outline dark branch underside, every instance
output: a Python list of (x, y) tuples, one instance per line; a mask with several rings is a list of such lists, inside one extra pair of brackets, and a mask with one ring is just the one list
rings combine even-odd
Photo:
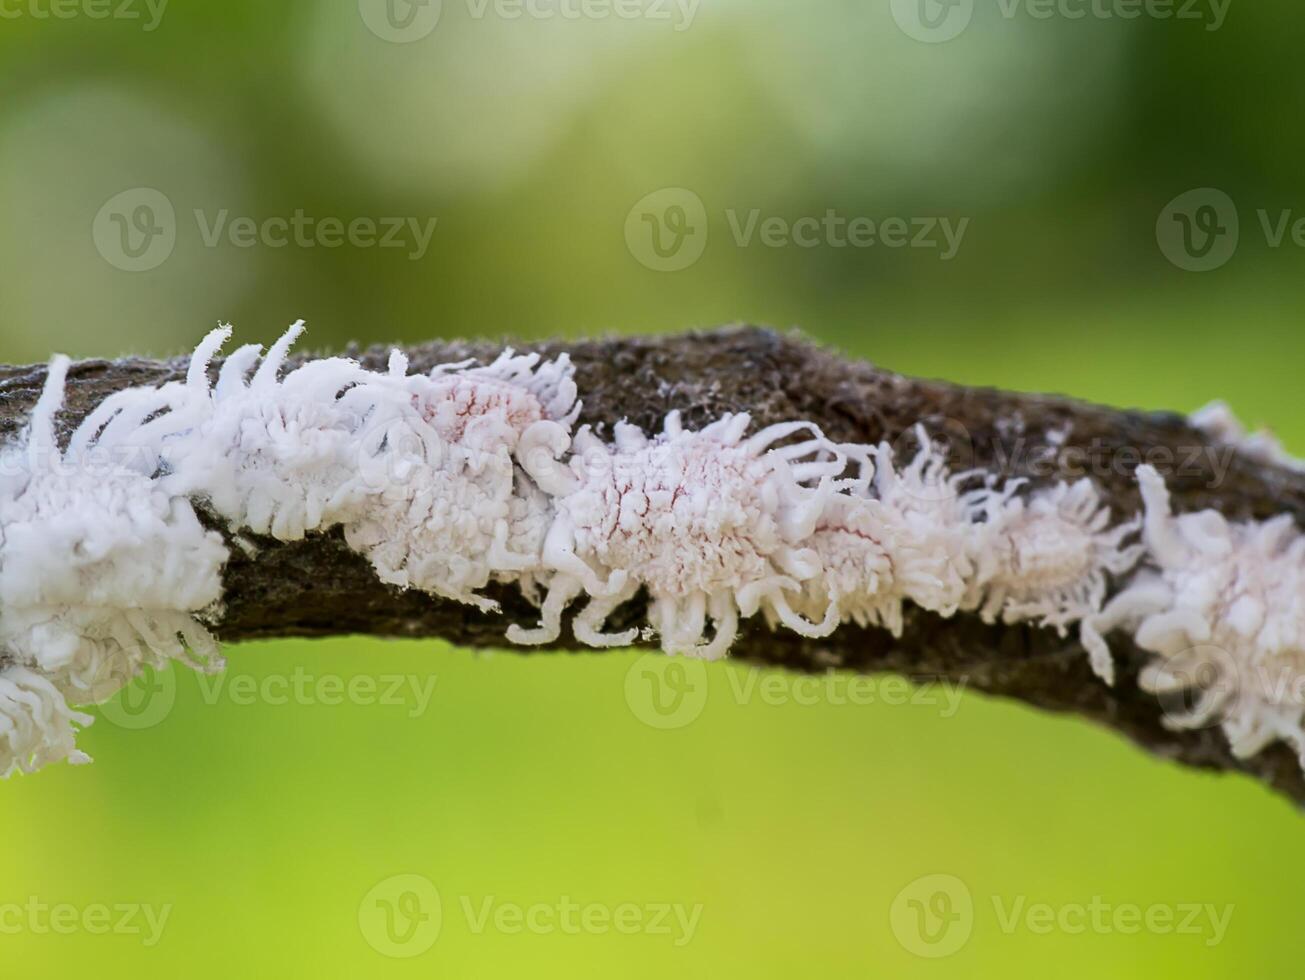
[[(621, 418), (656, 431), (669, 410), (679, 409), (692, 429), (729, 412), (750, 411), (756, 427), (794, 419), (811, 419), (837, 440), (870, 443), (899, 440), (920, 421), (936, 436), (947, 436), (953, 469), (984, 467), (1039, 484), (1082, 476), (1085, 457), (1104, 499), (1118, 516), (1141, 509), (1132, 471), (1144, 454), (1168, 479), (1176, 513), (1211, 507), (1234, 519), (1263, 519), (1288, 511), (1305, 527), (1305, 475), (1229, 453), (1176, 414), (1114, 410), (1061, 398), (965, 387), (909, 378), (843, 359), (796, 336), (752, 328), (733, 328), (687, 335), (513, 345), (550, 355), (568, 351), (575, 362), (585, 421), (604, 434)], [(1138, 689), (1136, 676), (1146, 657), (1120, 633), (1109, 638), (1118, 660), (1118, 682), (1110, 689), (1094, 676), (1076, 640), (1030, 626), (988, 626), (969, 613), (946, 619), (911, 608), (902, 637), (846, 625), (826, 640), (812, 641), (752, 623), (732, 649), (733, 658), (803, 671), (893, 671), (917, 678), (943, 678), (1049, 710), (1075, 712), (1121, 732), (1157, 755), (1202, 768), (1247, 772), (1304, 805), (1305, 783), (1293, 751), (1276, 744), (1249, 760), (1236, 760), (1218, 728), (1183, 733), (1166, 730), (1157, 698)], [(337, 530), (287, 545), (263, 538), (253, 559), (234, 546), (225, 574), (225, 614), (216, 631), (227, 642), (256, 638), (348, 634), (433, 636), (466, 646), (508, 646), (502, 636), (508, 623), (535, 624), (538, 613), (512, 589), (489, 590), (504, 606), (500, 616), (379, 583), (366, 560), (347, 548)], [(107, 394), (128, 386), (160, 383), (184, 376), (185, 359), (80, 362), (70, 371), (64, 424), (71, 427)], [(44, 366), (0, 367), (0, 440), (20, 430), (45, 378)], [(491, 360), (504, 344), (440, 341), (407, 348), (414, 371), (470, 357)], [(350, 352), (374, 369), (384, 369), (388, 347)], [(638, 601), (614, 618), (639, 619)], [(568, 636), (558, 648), (579, 648)]]

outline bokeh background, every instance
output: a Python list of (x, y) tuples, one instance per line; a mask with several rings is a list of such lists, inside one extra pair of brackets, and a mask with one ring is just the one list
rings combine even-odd
[[(1305, 450), (1299, 411), (1301, 244), (1291, 227), (1305, 212), (1298, 6), (1282, 0), (1220, 2), (791, 0), (388, 1), (0, 0), (0, 360), (183, 351), (220, 319), (234, 322), (240, 342), (266, 341), (303, 316), (313, 346), (468, 335), (536, 337), (672, 331), (739, 320), (790, 327), (894, 369), (974, 383), (1060, 391), (1115, 404), (1192, 410), (1216, 395)], [(433, 642), (345, 639), (238, 646), (225, 679), (154, 676), (105, 708), (83, 739), (97, 765), (56, 768), (3, 786), (0, 904), (72, 906), (76, 924), (55, 930), (38, 910), (0, 917), (0, 976), (54, 977), (934, 976), (1298, 976), (1305, 823), (1255, 782), (1167, 766), (1094, 727), (971, 695), (888, 686), (798, 688), (784, 676), (719, 665), (680, 674), (636, 655), (478, 655)], [(1112, 908), (1232, 907), (1225, 929), (1076, 928), (1007, 915), (1040, 904), (1070, 910), (1096, 901)], [(634, 931), (517, 925), (514, 913), (569, 902), (628, 917)], [(794, 222), (830, 213), (886, 234), (858, 247)], [(140, 916), (100, 936), (94, 909), (122, 905), (168, 910), (157, 936)], [(893, 221), (937, 220), (928, 244), (898, 244)], [(911, 934), (918, 901), (939, 895), (937, 935)], [(404, 220), (397, 248), (368, 240), (367, 218)], [(660, 903), (698, 914), (691, 930), (655, 917)], [(275, 220), (299, 213), (306, 243), (287, 242)]]

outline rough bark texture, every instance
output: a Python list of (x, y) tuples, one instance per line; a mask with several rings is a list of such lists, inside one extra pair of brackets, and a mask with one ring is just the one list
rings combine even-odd
[[(670, 409), (680, 409), (691, 428), (729, 412), (750, 411), (756, 427), (792, 419), (812, 419), (835, 439), (875, 443), (885, 440), (913, 449), (911, 429), (922, 421), (934, 436), (948, 436), (952, 468), (984, 467), (1039, 483), (1082, 476), (1080, 452), (1100, 461), (1088, 471), (1117, 515), (1141, 508), (1132, 471), (1144, 453), (1168, 479), (1177, 513), (1211, 507), (1234, 519), (1263, 518), (1289, 511), (1305, 527), (1305, 475), (1257, 462), (1217, 446), (1178, 414), (1114, 410), (1061, 398), (964, 387), (896, 375), (863, 362), (846, 360), (795, 335), (741, 327), (687, 335), (514, 345), (548, 354), (571, 353), (584, 403), (581, 419), (603, 433), (622, 418), (653, 431)], [(1157, 699), (1139, 690), (1135, 678), (1146, 657), (1121, 634), (1110, 637), (1120, 674), (1113, 689), (1095, 678), (1077, 642), (1028, 625), (991, 626), (965, 613), (948, 619), (912, 608), (902, 638), (846, 625), (827, 640), (811, 641), (752, 622), (731, 653), (734, 658), (804, 671), (892, 671), (919, 678), (944, 678), (1048, 710), (1074, 712), (1118, 731), (1157, 755), (1205, 769), (1244, 771), (1304, 805), (1305, 782), (1293, 752), (1277, 744), (1249, 760), (1236, 760), (1218, 728), (1189, 732), (1168, 731)], [(235, 547), (225, 574), (226, 609), (217, 631), (223, 640), (355, 633), (437, 637), (468, 646), (506, 646), (502, 633), (510, 621), (533, 626), (538, 613), (510, 588), (492, 592), (504, 609), (500, 616), (379, 584), (367, 561), (348, 549), (338, 533), (323, 533), (289, 545), (264, 538), (254, 560)], [(124, 360), (79, 362), (70, 372), (64, 425), (71, 426), (106, 395), (129, 385), (154, 384), (183, 377), (185, 361)], [(45, 378), (44, 366), (0, 366), (0, 440), (21, 428)], [(503, 344), (437, 341), (408, 349), (414, 371), (469, 357), (491, 359)], [(351, 352), (373, 368), (384, 369), (388, 347)]]

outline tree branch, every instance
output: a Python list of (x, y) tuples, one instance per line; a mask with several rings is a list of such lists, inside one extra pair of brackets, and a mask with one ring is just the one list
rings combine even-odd
[[(743, 327), (689, 335), (516, 345), (546, 354), (571, 353), (584, 403), (581, 419), (605, 432), (621, 418), (655, 431), (669, 410), (680, 409), (693, 429), (728, 412), (750, 411), (756, 428), (793, 419), (812, 419), (836, 440), (869, 443), (907, 439), (917, 422), (947, 440), (953, 470), (976, 466), (1041, 484), (1090, 475), (1117, 516), (1137, 512), (1141, 506), (1133, 471), (1139, 461), (1151, 461), (1167, 479), (1176, 513), (1212, 507), (1231, 519), (1264, 519), (1286, 511), (1305, 527), (1305, 475), (1229, 451), (1177, 414), (1113, 410), (1062, 398), (965, 387), (909, 378), (843, 359), (796, 336)], [(1078, 642), (1037, 627), (986, 625), (971, 613), (945, 618), (910, 607), (902, 637), (845, 625), (827, 640), (813, 641), (751, 621), (731, 652), (734, 658), (802, 671), (891, 671), (917, 678), (945, 678), (1047, 710), (1073, 712), (1124, 734), (1153, 753), (1191, 766), (1245, 772), (1305, 805), (1305, 781), (1293, 751), (1278, 743), (1248, 760), (1236, 760), (1220, 730), (1167, 731), (1159, 702), (1137, 687), (1137, 673), (1148, 658), (1120, 632), (1109, 638), (1119, 666), (1113, 689), (1096, 679)], [(224, 640), (359, 633), (400, 636), (436, 636), (460, 645), (504, 647), (507, 624), (534, 625), (538, 614), (513, 588), (487, 590), (504, 605), (500, 616), (379, 583), (367, 560), (346, 547), (338, 530), (289, 544), (261, 538), (254, 559), (235, 546), (224, 575), (225, 612), (215, 631)], [(70, 427), (113, 390), (183, 378), (186, 361), (125, 360), (80, 362), (70, 370), (63, 426)], [(44, 366), (0, 366), (0, 440), (21, 429), (45, 379)], [(414, 371), (469, 357), (491, 360), (503, 347), (491, 342), (431, 342), (408, 349)], [(384, 369), (388, 347), (349, 352), (373, 369)], [(635, 621), (642, 611), (631, 607), (623, 615)], [(558, 647), (578, 647), (567, 635)]]

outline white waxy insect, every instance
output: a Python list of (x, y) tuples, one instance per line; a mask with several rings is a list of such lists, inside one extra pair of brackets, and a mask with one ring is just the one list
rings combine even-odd
[[(569, 464), (556, 460), (572, 447), (563, 429), (545, 422), (526, 431), (519, 453), (524, 468), (553, 499), (555, 514), (543, 546), (542, 565), (551, 574), (538, 630), (509, 629), (508, 638), (519, 643), (542, 643), (557, 639), (565, 606), (583, 591), (591, 598), (572, 623), (576, 638), (592, 646), (626, 645), (636, 638), (637, 630), (604, 633), (603, 626), (615, 609), (645, 587), (650, 601), (649, 620), (667, 652), (706, 658), (723, 657), (737, 634), (739, 619), (762, 610), (802, 636), (827, 636), (839, 622), (833, 608), (821, 623), (804, 619), (789, 606), (804, 581), (822, 573), (818, 557), (806, 544), (835, 489), (835, 481), (846, 465), (845, 455), (807, 421), (771, 426), (746, 439), (749, 415), (728, 415), (696, 432), (683, 429), (677, 412), (671, 412), (661, 433), (650, 438), (634, 425), (617, 424), (612, 444), (603, 443), (585, 427), (577, 435)], [(803, 441), (780, 446), (781, 441), (801, 433)]]
[(1167, 723), (1176, 728), (1198, 728), (1217, 721), (1228, 736), (1236, 756), (1251, 756), (1276, 739), (1286, 741), (1305, 759), (1305, 564), (1305, 540), (1288, 514), (1263, 522), (1231, 522), (1212, 509), (1173, 517), (1165, 481), (1155, 469), (1144, 464), (1136, 471), (1145, 506), (1143, 533), (1149, 564), (1096, 616), (1085, 621), (1085, 643), (1090, 643), (1097, 657), (1110, 658), (1101, 634), (1111, 629), (1130, 628), (1139, 647), (1158, 656), (1141, 672), (1140, 685), (1154, 693), (1168, 695), (1183, 691), (1198, 695), (1189, 710), (1167, 714)]
[(0, 670), (0, 773), (6, 777), (15, 771), (31, 773), (47, 764), (65, 759), (74, 765), (91, 762), (90, 757), (76, 748), (76, 733), (93, 722), (93, 716), (70, 709), (64, 696), (46, 677), (26, 667), (11, 666)]
[(542, 501), (514, 466), (513, 453), (524, 430), (543, 419), (567, 428), (579, 411), (568, 357), (541, 364), (539, 356), (506, 353), (484, 368), (465, 362), (437, 366), (430, 374), (409, 375), (407, 357), (395, 350), (386, 373), (370, 372), (348, 358), (312, 360), (279, 377), (287, 353), (303, 327), (299, 321), (259, 361), (258, 346), (241, 347), (223, 364), (215, 385), (208, 384), (207, 363), (230, 331), (213, 331), (196, 352), (187, 382), (189, 430), (163, 444), (173, 491), (203, 498), (234, 526), (287, 541), (339, 525), (351, 547), (368, 556), (381, 580), (489, 609), (496, 604), (477, 593), (492, 579), (527, 577), (535, 567), (547, 515)]
[(1305, 469), (1305, 460), (1292, 456), (1273, 432), (1266, 430), (1248, 431), (1226, 402), (1217, 399), (1196, 411), (1189, 418), (1191, 425), (1203, 432), (1214, 441), (1224, 456), (1222, 460), (1215, 457), (1216, 462), (1227, 464), (1226, 456), (1229, 451), (1235, 451), (1257, 462), (1282, 466), (1299, 472)]
[(444, 365), (430, 375), (407, 375), (407, 359), (395, 351), (388, 376), (366, 383), (353, 397), (376, 397), (361, 449), (365, 490), (343, 522), (346, 542), (369, 557), (382, 581), (432, 593), (493, 611), (497, 604), (477, 592), (491, 581), (517, 582), (527, 594), (532, 593), (550, 513), (549, 503), (514, 462), (523, 434), (534, 424), (547, 423), (565, 434), (579, 411), (569, 358), (539, 364), (539, 355), (514, 355), (510, 350), (486, 368)]
[[(1099, 613), (1108, 591), (1108, 576), (1121, 576), (1131, 570), (1143, 552), (1142, 545), (1125, 545), (1141, 524), (1137, 519), (1110, 526), (1110, 514), (1090, 480), (1082, 479), (1072, 484), (1063, 482), (1020, 495), (1023, 480), (1012, 481), (1003, 488), (984, 491), (979, 504), (984, 520), (974, 535), (975, 570), (966, 608), (977, 608), (984, 621), (1012, 623), (1030, 620), (1065, 635), (1069, 627)], [(1094, 670), (1104, 678), (1112, 676), (1111, 661), (1090, 650)]]
[(227, 326), (209, 333), (193, 355), (179, 412), (181, 427), (164, 439), (161, 450), (171, 472), (167, 485), (173, 492), (201, 499), (234, 527), (288, 541), (338, 523), (358, 494), (359, 435), (373, 406), (353, 393), (367, 379), (367, 372), (349, 358), (327, 358), (309, 362), (279, 378), (287, 354), (304, 327), (299, 320), (264, 355), (256, 343), (240, 347), (223, 362), (215, 384), (209, 384), (208, 363), (231, 334)]
[(0, 451), (0, 654), (13, 664), (0, 677), (0, 772), (66, 756), (83, 759), (73, 748), (71, 724), (85, 721), (65, 706), (104, 700), (149, 665), (161, 667), (174, 658), (205, 670), (221, 666), (216, 642), (195, 616), (221, 599), (220, 571), (228, 554), (218, 534), (204, 530), (187, 500), (165, 492), (158, 477), (158, 435), (172, 424), (173, 392), (148, 388), (130, 389), (110, 396), (79, 425), (62, 451), (56, 439), (55, 418), (61, 406), (68, 359), (54, 358), (25, 436)]
[(840, 492), (831, 497), (808, 545), (820, 556), (824, 573), (806, 582), (801, 610), (812, 617), (832, 602), (842, 621), (883, 627), (900, 637), (903, 627), (903, 603), (907, 600), (946, 617), (954, 614), (965, 593), (973, 569), (969, 542), (974, 533), (972, 494), (961, 489), (969, 474), (949, 474), (942, 454), (920, 426), (915, 433), (921, 447), (910, 463), (898, 470), (891, 447), (882, 443), (873, 454), (859, 453), (861, 472), (859, 479), (840, 482)]

